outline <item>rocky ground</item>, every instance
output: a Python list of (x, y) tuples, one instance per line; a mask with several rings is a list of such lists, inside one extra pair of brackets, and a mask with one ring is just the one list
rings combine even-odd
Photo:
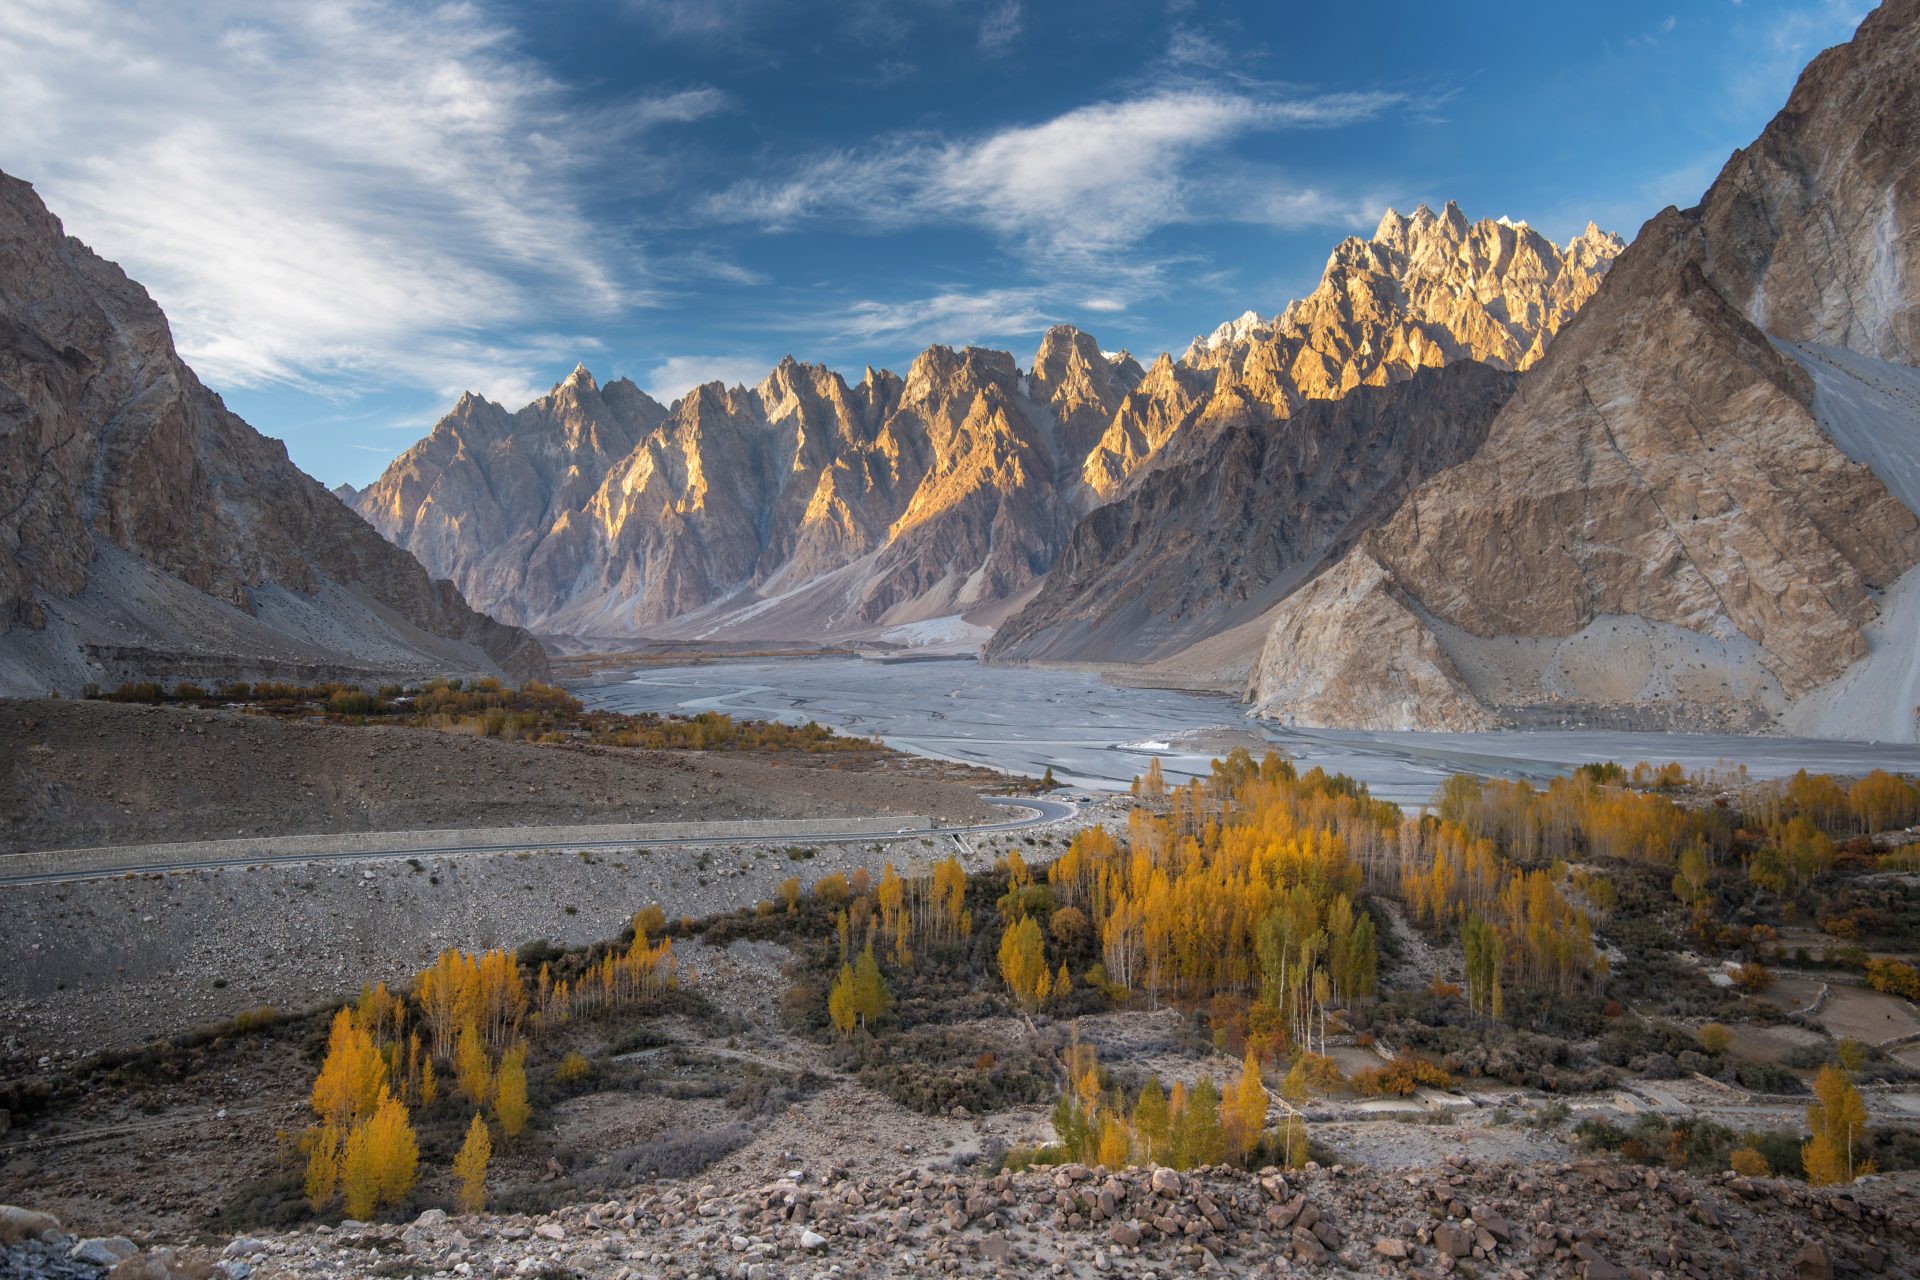
[(393, 727), (358, 727), (281, 720), (231, 712), (70, 700), (0, 700), (0, 851), (306, 833), (734, 818), (817, 817), (881, 813), (922, 814), (949, 821), (978, 821), (987, 811), (976, 798), (985, 772), (890, 752), (684, 752), (528, 744)]
[(622, 1195), (541, 1215), (450, 1215), (436, 1207), (404, 1225), (342, 1224), (171, 1249), (154, 1245), (109, 1269), (101, 1263), (136, 1246), (125, 1239), (74, 1240), (52, 1222), (0, 1209), (0, 1228), (24, 1239), (0, 1254), (7, 1273), (31, 1280), (109, 1274), (116, 1280), (217, 1276), (246, 1280), (348, 1276), (733, 1277), (945, 1275), (1163, 1275), (1175, 1269), (1234, 1275), (1585, 1277), (1600, 1280), (1750, 1276), (1827, 1280), (1836, 1275), (1912, 1276), (1920, 1234), (1911, 1175), (1825, 1190), (1728, 1174), (1708, 1179), (1629, 1169), (1606, 1161), (1489, 1163), (1455, 1157), (1404, 1175), (1314, 1166), (1302, 1172), (1063, 1167), (987, 1176), (917, 1171), (876, 1178), (834, 1167), (795, 1166), (774, 1176), (643, 1184)]
[(512, 949), (541, 938), (575, 946), (617, 935), (638, 909), (658, 902), (673, 916), (705, 916), (769, 898), (789, 875), (807, 885), (830, 872), (877, 871), (889, 859), (904, 867), (956, 854), (973, 869), (989, 865), (1012, 846), (1035, 858), (1071, 833), (1052, 827), (986, 839), (902, 837), (882, 841), (798, 846), (747, 843), (568, 853), (470, 854), (314, 864), (276, 864), (117, 876), (76, 882), (6, 886), (0, 900), (17, 925), (0, 933), (0, 1059), (120, 1047), (208, 1023), (265, 1004), (286, 1011), (357, 993), (362, 982), (403, 983), (447, 947)]

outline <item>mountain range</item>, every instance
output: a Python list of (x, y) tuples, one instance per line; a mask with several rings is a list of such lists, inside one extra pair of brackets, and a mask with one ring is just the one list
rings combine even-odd
[(1920, 0), (1891, 0), (1867, 18), (1851, 42), (1817, 56), (1760, 138), (1729, 160), (1697, 208), (1655, 216), (1610, 272), (1605, 286), (1521, 383), (1472, 458), (1429, 479), (1339, 561), (1275, 608), (1246, 692), (1258, 713), (1294, 724), (1369, 728), (1477, 728), (1565, 721), (1754, 729), (1913, 741), (1920, 688), (1920, 264)]
[(1228, 691), (1283, 724), (1369, 730), (1584, 725), (1789, 732), (1913, 741), (1920, 692), (1920, 0), (1888, 0), (1842, 45), (1815, 58), (1762, 136), (1731, 158), (1696, 208), (1663, 210), (1628, 245), (1593, 226), (1559, 246), (1522, 223), (1422, 207), (1336, 245), (1315, 290), (1269, 317), (1251, 312), (1146, 365), (1068, 325), (1048, 329), (1025, 369), (1008, 351), (930, 346), (901, 374), (868, 368), (858, 380), (788, 357), (754, 387), (708, 383), (665, 406), (624, 378), (601, 384), (583, 367), (518, 411), (468, 394), (371, 486), (326, 491), (238, 418), (181, 363), (153, 300), (62, 230), (24, 182), (0, 180), (0, 690), (215, 671), (348, 679), (434, 671), (543, 673), (538, 634), (575, 646), (614, 648), (637, 640), (832, 640), (981, 651), (986, 662), (1119, 666), (1135, 681)]
[[(1360, 388), (1386, 388), (1455, 361), (1508, 370), (1529, 368), (1599, 283), (1623, 243), (1593, 227), (1563, 248), (1508, 220), (1472, 223), (1454, 205), (1385, 216), (1372, 240), (1348, 239), (1334, 250), (1318, 289), (1268, 322), (1248, 315), (1147, 368), (1068, 325), (1049, 330), (1024, 371), (1009, 352), (929, 347), (901, 376), (871, 369), (854, 385), (827, 368), (786, 359), (754, 388), (708, 383), (666, 408), (624, 379), (600, 386), (584, 368), (517, 413), (470, 394), (354, 501), (375, 527), (499, 618), (569, 637), (979, 639), (1036, 594), (1087, 514), (1126, 495), (1164, 460), (1249, 427), (1313, 442), (1314, 456), (1349, 454), (1366, 474), (1329, 471), (1301, 505), (1335, 486), (1339, 502), (1360, 511), (1469, 453), (1479, 437), (1470, 425), (1400, 449), (1402, 424), (1376, 413), (1328, 418), (1319, 408)], [(1337, 520), (1296, 512), (1337, 540)]]

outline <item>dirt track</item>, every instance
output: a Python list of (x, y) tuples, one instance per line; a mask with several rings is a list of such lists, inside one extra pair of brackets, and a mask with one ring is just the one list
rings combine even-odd
[(941, 821), (977, 821), (989, 816), (969, 786), (942, 780), (959, 769), (887, 753), (699, 753), (527, 744), (391, 727), (359, 728), (181, 708), (54, 700), (0, 701), (0, 851), (252, 836), (364, 831), (922, 813)]

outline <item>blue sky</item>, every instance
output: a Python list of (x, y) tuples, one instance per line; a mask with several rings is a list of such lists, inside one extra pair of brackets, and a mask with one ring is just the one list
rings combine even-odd
[(1812, 54), (1849, 36), (1865, 0), (1698, 0), (1575, 5), (1031, 0), (612, 0), (541, 5), (352, 3), (151, 5), (99, 0), (8, 0), (0, 12), (0, 169), (33, 182), (70, 230), (146, 284), (169, 313), (179, 347), (207, 383), (322, 481), (367, 483), (469, 387), (516, 408), (583, 361), (603, 380), (628, 375), (665, 401), (708, 378), (753, 381), (787, 352), (857, 375), (867, 362), (901, 370), (931, 341), (1009, 346), (1024, 362), (1046, 324), (1066, 321), (1147, 358), (1250, 308), (1269, 314), (1310, 288), (1339, 237), (1370, 232), (1384, 207), (1457, 200), (1470, 216), (1522, 217), (1561, 242), (1592, 219), (1627, 236), (1666, 203), (1692, 204), (1731, 152), (1759, 132)]

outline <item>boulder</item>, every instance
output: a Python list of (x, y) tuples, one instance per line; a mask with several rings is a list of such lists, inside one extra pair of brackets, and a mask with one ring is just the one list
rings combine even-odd
[(125, 1258), (116, 1264), (108, 1274), (108, 1280), (212, 1280), (216, 1269), (207, 1263), (181, 1260), (174, 1250), (163, 1248)]
[(71, 1259), (100, 1267), (111, 1268), (121, 1261), (138, 1253), (138, 1248), (124, 1236), (86, 1238), (76, 1243), (69, 1253)]
[(1832, 1258), (1825, 1246), (1820, 1241), (1809, 1241), (1795, 1254), (1792, 1263), (1794, 1276), (1799, 1280), (1832, 1280), (1834, 1273)]
[(49, 1233), (59, 1234), (62, 1225), (53, 1215), (42, 1212), (9, 1205), (0, 1205), (0, 1246), (16, 1244), (26, 1240), (42, 1238)]

